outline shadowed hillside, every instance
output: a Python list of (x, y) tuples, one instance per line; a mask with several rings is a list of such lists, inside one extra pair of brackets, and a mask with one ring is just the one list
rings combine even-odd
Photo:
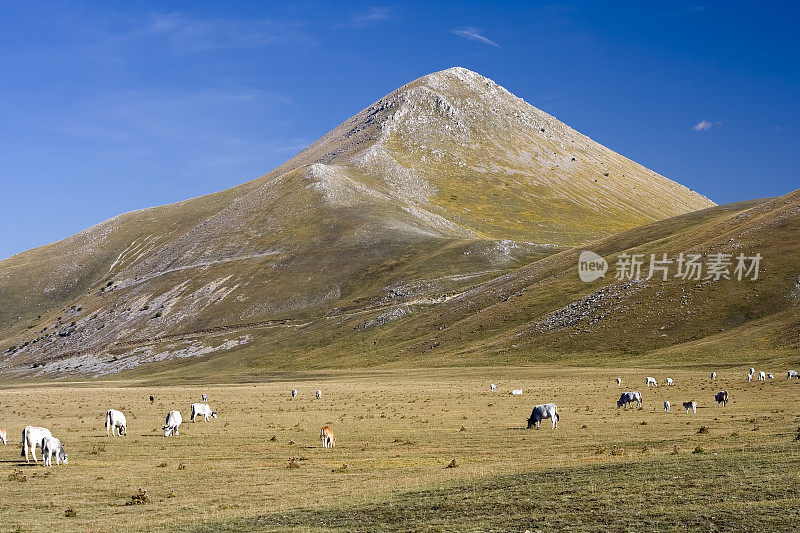
[(420, 78), (372, 104), (271, 173), (232, 189), (175, 204), (121, 215), (64, 240), (0, 261), (0, 337), (7, 347), (0, 363), (2, 372), (118, 372), (141, 364), (222, 353), (235, 348), (259, 346), (265, 330), (283, 339), (287, 354), (304, 348), (308, 342), (326, 345), (326, 339), (303, 333), (309, 327), (342, 335), (337, 325), (356, 319), (356, 336), (454, 298), (481, 283), (559, 251), (641, 225), (714, 205), (709, 200), (599, 145), (474, 72), (457, 67)]
[[(579, 280), (577, 266), (582, 247), (556, 254), (481, 285), (427, 312), (400, 322), (375, 335), (378, 343), (393, 342), (402, 344), (405, 359), (446, 362), (537, 361), (570, 355), (609, 363), (620, 358), (681, 362), (715, 360), (727, 364), (776, 358), (796, 362), (800, 339), (800, 320), (796, 314), (800, 291), (800, 245), (795, 238), (800, 230), (800, 190), (778, 198), (720, 206), (644, 226), (593, 243), (587, 248), (607, 258), (610, 267), (605, 277), (587, 284)], [(730, 255), (729, 279), (708, 279), (705, 270), (699, 280), (676, 278), (677, 264), (673, 263), (667, 282), (659, 271), (651, 280), (615, 279), (615, 261), (622, 254), (643, 254), (642, 278), (647, 278), (650, 254), (676, 261), (678, 254), (700, 254), (706, 259), (717, 253)], [(736, 279), (737, 255), (762, 255), (758, 279)]]

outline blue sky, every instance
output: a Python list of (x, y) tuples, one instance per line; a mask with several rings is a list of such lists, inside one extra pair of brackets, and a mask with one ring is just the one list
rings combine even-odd
[(800, 40), (797, 29), (800, 8), (793, 2), (504, 2), (189, 2), (0, 2), (0, 181), (6, 200), (0, 224), (0, 258), (59, 239), (122, 212), (172, 202), (223, 189), (264, 174), (353, 114), (411, 79), (452, 66), (463, 66), (484, 74), (524, 99), (607, 146), (721, 203), (786, 193), (800, 186)]

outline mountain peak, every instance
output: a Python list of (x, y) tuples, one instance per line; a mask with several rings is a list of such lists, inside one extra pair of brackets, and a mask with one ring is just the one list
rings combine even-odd
[[(470, 234), (571, 246), (637, 225), (715, 205), (710, 200), (600, 145), (482, 75), (462, 67), (453, 67), (421, 77), (390, 93), (340, 125), (272, 174), (312, 164), (337, 165), (338, 176), (350, 174), (357, 181), (371, 175), (370, 186), (385, 196), (412, 203), (415, 211), (423, 210), (449, 220), (448, 227), (458, 227)], [(516, 215), (522, 211), (531, 217), (532, 225)], [(321, 177), (320, 167), (314, 173)]]
[[(271, 173), (231, 189), (171, 205), (129, 213), (67, 239), (0, 262), (0, 294), (15, 294), (0, 310), (0, 337), (9, 347), (4, 363), (23, 370), (50, 361), (47, 372), (114, 372), (150, 361), (207, 354), (251, 342), (251, 336), (265, 328), (311, 323), (323, 316), (336, 316), (348, 309), (380, 309), (400, 293), (418, 302), (432, 302), (469, 287), (474, 280), (501, 273), (515, 265), (644, 224), (714, 205), (708, 199), (598, 144), (477, 73), (457, 66), (416, 79), (365, 108)], [(198, 332), (206, 336), (206, 344), (191, 341)]]

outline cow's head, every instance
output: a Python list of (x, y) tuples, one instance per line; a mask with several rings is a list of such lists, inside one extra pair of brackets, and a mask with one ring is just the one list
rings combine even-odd
[(525, 429), (529, 429), (535, 425), (535, 421), (532, 415), (531, 417), (527, 419), (527, 428)]
[(59, 454), (59, 458), (63, 464), (67, 464), (68, 462), (68, 456), (63, 446), (61, 446), (58, 453)]
[(217, 418), (217, 411), (212, 411), (210, 416), (215, 419)]

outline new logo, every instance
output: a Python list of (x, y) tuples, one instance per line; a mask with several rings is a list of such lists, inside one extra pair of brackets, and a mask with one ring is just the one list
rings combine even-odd
[(579, 255), (578, 266), (578, 272), (580, 279), (584, 282), (591, 282), (603, 277), (608, 269), (608, 263), (603, 257), (589, 250), (585, 250)]

